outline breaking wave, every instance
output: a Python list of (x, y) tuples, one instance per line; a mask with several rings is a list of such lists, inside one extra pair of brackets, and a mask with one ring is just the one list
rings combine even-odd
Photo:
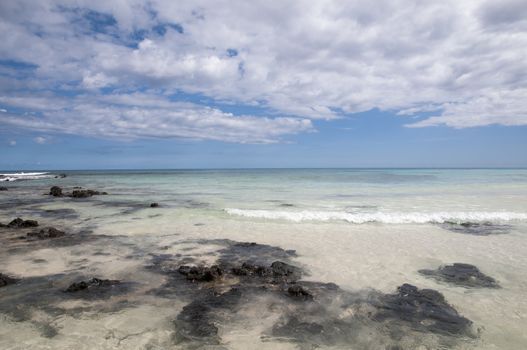
[(25, 180), (32, 180), (46, 178), (53, 177), (53, 175), (47, 172), (35, 172), (27, 173), (21, 172), (19, 173), (10, 173), (0, 174), (0, 182), (12, 181)]
[(440, 223), (453, 222), (457, 223), (468, 222), (504, 222), (522, 220), (527, 220), (527, 213), (511, 212), (414, 212), (387, 212), (365, 213), (352, 213), (337, 211), (284, 211), (262, 210), (248, 210), (232, 208), (224, 209), (228, 214), (245, 217), (278, 220), (286, 220), (295, 222), (310, 221), (344, 221), (355, 224), (372, 223), (400, 224), (419, 223)]

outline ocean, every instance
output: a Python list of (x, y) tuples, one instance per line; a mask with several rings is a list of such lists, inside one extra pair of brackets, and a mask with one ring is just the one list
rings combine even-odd
[[(521, 349), (527, 347), (527, 179), (527, 169), (248, 169), (244, 170), (175, 170), (55, 171), (13, 175), (8, 172), (0, 175), (0, 185), (8, 189), (0, 192), (0, 222), (6, 224), (17, 217), (39, 221), (39, 228), (52, 226), (67, 234), (59, 238), (29, 239), (31, 228), (4, 228), (0, 236), (0, 273), (14, 277), (18, 282), (0, 288), (0, 349), (155, 349), (178, 348), (237, 349), (310, 349), (315, 347), (337, 349)], [(482, 275), (461, 276), (424, 273), (457, 263), (474, 265)], [(203, 282), (179, 269), (182, 265), (204, 267), (219, 265), (221, 277), (209, 273)], [(120, 283), (95, 283), (78, 294), (66, 292), (70, 284), (95, 277)], [(277, 259), (297, 268), (302, 277), (283, 276), (269, 266)], [(77, 187), (108, 192), (83, 199), (66, 196)], [(408, 301), (403, 284), (417, 286), (416, 300)], [(60, 186), (66, 195), (56, 198), (48, 194), (51, 186)], [(260, 270), (246, 268), (241, 274), (242, 262), (260, 263)], [(308, 292), (296, 293), (288, 288), (301, 285)], [(441, 297), (432, 297), (422, 290), (439, 292)], [(492, 287), (477, 285), (481, 281), (493, 281)]]

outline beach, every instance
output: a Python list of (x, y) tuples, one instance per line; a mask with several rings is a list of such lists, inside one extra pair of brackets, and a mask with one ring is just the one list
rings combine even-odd
[[(2, 174), (0, 186), (7, 188), (0, 195), (0, 272), (15, 281), (0, 288), (0, 349), (315, 349), (519, 349), (527, 347), (527, 279), (527, 169), (251, 169), (243, 170), (41, 171), (24, 175)], [(38, 227), (31, 224), (8, 225), (15, 218), (38, 221)], [(50, 235), (49, 226), (63, 233)], [(53, 185), (62, 191), (50, 194)]]

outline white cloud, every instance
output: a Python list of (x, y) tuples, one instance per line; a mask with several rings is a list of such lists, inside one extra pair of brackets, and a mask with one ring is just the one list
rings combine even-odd
[[(310, 119), (283, 117), (268, 118), (245, 115), (236, 116), (213, 108), (182, 102), (172, 102), (154, 95), (136, 93), (132, 95), (111, 95), (99, 96), (85, 95), (74, 98), (60, 98), (56, 99), (29, 97), (27, 104), (37, 107), (34, 115), (22, 115), (12, 114), (0, 115), (1, 122), (15, 127), (40, 131), (126, 139), (152, 137), (176, 137), (203, 140), (214, 140), (245, 143), (271, 143), (279, 141), (285, 135), (314, 131)], [(24, 105), (24, 98), (19, 97), (12, 102)], [(43, 143), (48, 139), (38, 136), (34, 142)], [(9, 99), (0, 100), (9, 103)]]
[[(408, 125), (414, 127), (443, 125), (459, 128), (494, 124), (527, 125), (527, 36), (527, 2), (519, 0), (495, 1), (466, 0), (424, 1), (347, 1), (327, 0), (307, 3), (303, 1), (272, 2), (266, 1), (173, 1), (163, 0), (118, 2), (78, 0), (74, 3), (84, 11), (75, 11), (69, 1), (45, 0), (37, 2), (26, 1), (0, 3), (0, 31), (10, 33), (0, 44), (0, 57), (38, 65), (22, 79), (1, 78), (17, 84), (17, 90), (5, 89), (0, 101), (7, 106), (31, 108), (40, 111), (42, 117), (3, 116), (3, 121), (22, 127), (41, 128), (45, 130), (105, 136), (117, 134), (135, 137), (187, 137), (247, 142), (253, 132), (258, 142), (276, 141), (283, 135), (314, 130), (308, 119), (332, 119), (374, 108), (391, 111), (403, 116), (434, 115)], [(215, 108), (171, 103), (165, 95), (179, 92), (202, 95), (217, 101), (256, 106), (272, 110), (269, 114), (278, 117), (234, 116)], [(116, 22), (97, 27), (86, 18), (87, 9), (114, 16)], [(74, 100), (84, 104), (76, 105), (52, 92), (56, 88), (85, 91)], [(31, 98), (22, 93), (21, 81), (25, 81), (28, 89), (38, 90), (40, 95)], [(102, 96), (96, 91), (104, 87), (116, 88), (114, 95)], [(146, 86), (151, 90), (139, 103), (134, 100)], [(168, 127), (156, 131), (160, 122)]]
[(49, 142), (49, 138), (44, 137), (42, 136), (38, 136), (33, 139), (34, 141), (35, 142), (39, 144), (47, 144), (45, 143)]
[(16, 140), (11, 140), (7, 143), (11, 146), (16, 146), (17, 143)]

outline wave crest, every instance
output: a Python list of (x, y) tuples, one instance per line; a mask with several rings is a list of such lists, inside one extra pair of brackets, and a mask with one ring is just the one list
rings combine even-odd
[(344, 221), (355, 224), (372, 223), (400, 224), (421, 223), (440, 223), (453, 222), (457, 223), (468, 222), (484, 222), (495, 221), (502, 222), (522, 220), (527, 220), (527, 213), (509, 212), (412, 212), (387, 212), (365, 213), (352, 213), (336, 211), (284, 211), (262, 210), (250, 210), (231, 208), (224, 209), (228, 214), (233, 215), (254, 218), (277, 220), (286, 220), (295, 222), (310, 221)]
[(0, 182), (10, 181), (27, 180), (33, 180), (52, 177), (54, 176), (52, 175), (47, 172), (35, 172), (27, 173), (21, 172), (19, 173), (10, 173), (0, 174)]

